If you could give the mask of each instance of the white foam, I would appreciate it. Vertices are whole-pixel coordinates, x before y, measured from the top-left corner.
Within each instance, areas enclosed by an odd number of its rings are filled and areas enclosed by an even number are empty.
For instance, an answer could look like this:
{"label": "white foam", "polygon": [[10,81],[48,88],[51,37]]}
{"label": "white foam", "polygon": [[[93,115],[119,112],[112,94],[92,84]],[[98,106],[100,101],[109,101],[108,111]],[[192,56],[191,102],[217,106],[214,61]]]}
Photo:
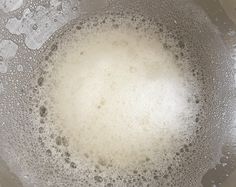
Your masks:
{"label": "white foam", "polygon": [[[84,38],[81,37],[80,31],[77,31],[69,42],[62,45],[53,57],[54,70],[52,73],[52,78],[55,83],[53,89],[48,90],[53,102],[54,121],[54,125],[61,129],[64,135],[70,138],[70,144],[69,149],[73,153],[74,159],[81,158],[83,154],[88,154],[91,160],[95,162],[101,160],[106,164],[111,164],[116,167],[124,167],[137,164],[147,159],[150,159],[161,166],[163,159],[169,156],[171,159],[177,149],[185,143],[186,134],[192,134],[188,132],[191,118],[197,110],[198,107],[188,102],[188,98],[194,95],[194,90],[192,90],[185,72],[178,67],[173,54],[165,49],[158,37],[154,38],[147,37],[145,31],[139,31],[124,25],[117,29],[106,29],[105,26],[95,32],[90,28],[89,34]],[[51,79],[48,84],[52,84]]]}

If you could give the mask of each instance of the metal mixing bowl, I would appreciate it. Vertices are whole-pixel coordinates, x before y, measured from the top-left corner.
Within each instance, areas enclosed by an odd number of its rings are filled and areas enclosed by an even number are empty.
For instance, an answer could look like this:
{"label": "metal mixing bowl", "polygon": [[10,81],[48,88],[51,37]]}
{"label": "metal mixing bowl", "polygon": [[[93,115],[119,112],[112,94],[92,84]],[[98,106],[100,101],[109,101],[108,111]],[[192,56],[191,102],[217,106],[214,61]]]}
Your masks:
{"label": "metal mixing bowl", "polygon": [[[201,124],[202,129],[197,138],[192,138],[197,151],[194,157],[199,158],[189,163],[183,163],[186,169],[185,173],[180,173],[179,181],[173,186],[186,186],[183,179],[186,178],[198,186],[200,184],[204,187],[236,187],[236,127],[234,121],[234,97],[235,81],[234,77],[236,54],[236,0],[230,0],[114,0],[43,0],[39,1],[33,0],[0,0],[0,6],[0,133],[0,187],[39,186],[62,186],[64,180],[73,180],[69,179],[58,179],[58,183],[50,184],[40,179],[40,172],[44,172],[43,169],[37,168],[38,164],[47,164],[39,152],[32,152],[30,148],[37,141],[27,128],[32,127],[31,120],[26,109],[30,101],[24,96],[30,88],[29,82],[34,78],[34,74],[40,66],[39,59],[50,42],[68,29],[75,21],[82,20],[94,15],[102,15],[108,12],[117,13],[124,12],[133,12],[143,15],[161,23],[178,39],[182,40],[189,48],[189,53],[192,58],[191,64],[196,65],[203,71],[205,83],[202,93],[206,99],[204,106],[206,112]],[[35,167],[28,171],[23,170],[27,162],[25,155],[31,156]],[[29,178],[28,172],[32,172],[33,178]]]}

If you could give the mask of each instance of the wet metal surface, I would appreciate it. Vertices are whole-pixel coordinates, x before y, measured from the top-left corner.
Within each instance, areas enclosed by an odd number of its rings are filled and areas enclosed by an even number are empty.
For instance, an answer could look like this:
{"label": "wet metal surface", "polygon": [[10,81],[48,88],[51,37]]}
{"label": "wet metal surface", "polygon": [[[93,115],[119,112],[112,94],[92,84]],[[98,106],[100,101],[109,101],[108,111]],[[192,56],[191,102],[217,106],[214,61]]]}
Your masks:
{"label": "wet metal surface", "polygon": [[[0,2],[0,25],[2,29],[2,34],[0,31],[0,96],[13,88],[5,84],[4,74],[9,73],[13,73],[14,71],[23,72],[21,71],[31,72],[35,64],[31,63],[28,67],[26,62],[31,62],[31,59],[29,59],[23,54],[21,58],[14,59],[14,56],[24,51],[32,52],[32,50],[39,50],[48,39],[59,29],[72,20],[78,17],[78,10],[80,6],[84,7],[83,11],[93,11],[94,7],[102,11],[106,6],[106,1],[100,1],[104,3],[99,3],[92,1],[88,3],[85,1],[62,1],[56,0],[35,2],[34,6],[27,0],[4,0]],[[236,60],[236,0],[195,0],[194,2],[203,9],[210,21],[215,25],[227,47],[227,49],[231,55],[231,61]],[[223,143],[221,157],[218,163],[212,166],[203,177],[201,182],[203,187],[236,187],[236,121],[229,126],[227,132],[228,134]],[[9,168],[4,161],[0,158],[0,187],[18,187],[23,186],[17,177]],[[3,103],[0,102],[0,113],[5,110]],[[1,121],[1,114],[0,117],[0,130],[6,123]],[[0,144],[2,147],[10,145],[6,144]],[[24,75],[21,79],[25,79]],[[236,74],[236,67],[234,71]],[[0,157],[1,155],[1,148],[0,150]],[[23,43],[18,41],[24,41]]]}

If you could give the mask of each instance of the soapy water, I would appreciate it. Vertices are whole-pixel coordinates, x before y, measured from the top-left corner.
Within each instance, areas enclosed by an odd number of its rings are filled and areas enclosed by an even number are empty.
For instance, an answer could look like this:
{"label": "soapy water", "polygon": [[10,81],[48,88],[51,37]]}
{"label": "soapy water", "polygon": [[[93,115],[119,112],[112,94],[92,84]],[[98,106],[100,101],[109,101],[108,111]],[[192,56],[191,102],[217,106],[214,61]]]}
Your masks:
{"label": "soapy water", "polygon": [[[75,25],[71,32],[67,33],[51,45],[49,53],[42,63],[44,73],[37,78],[37,92],[32,93],[37,103],[31,112],[36,116],[35,122],[45,126],[39,128],[39,134],[43,139],[48,148],[45,154],[52,156],[52,149],[56,147],[65,152],[65,164],[69,164],[72,170],[79,169],[81,175],[87,171],[94,172],[92,168],[96,168],[110,177],[123,171],[135,171],[140,172],[138,168],[144,169],[150,173],[149,181],[156,181],[158,177],[151,172],[156,170],[163,171],[172,163],[177,153],[182,147],[190,144],[190,137],[194,134],[196,125],[199,121],[199,114],[201,107],[200,84],[195,75],[196,71],[192,73],[186,50],[185,44],[168,37],[163,26],[154,24],[140,16],[117,16],[113,16],[97,18]],[[95,175],[94,180],[101,183],[104,178]]]}

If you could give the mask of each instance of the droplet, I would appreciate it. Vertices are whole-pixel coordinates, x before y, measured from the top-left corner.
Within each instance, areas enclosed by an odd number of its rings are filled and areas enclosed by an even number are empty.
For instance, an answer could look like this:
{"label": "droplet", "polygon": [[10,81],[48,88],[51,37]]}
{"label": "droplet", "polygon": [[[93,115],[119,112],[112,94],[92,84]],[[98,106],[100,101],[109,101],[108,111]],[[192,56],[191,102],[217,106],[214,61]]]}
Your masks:
{"label": "droplet", "polygon": [[33,30],[37,30],[38,29],[38,25],[36,24],[35,23],[32,27]]}
{"label": "droplet", "polygon": [[23,66],[22,65],[18,65],[17,67],[17,71],[22,72],[23,70]]}

